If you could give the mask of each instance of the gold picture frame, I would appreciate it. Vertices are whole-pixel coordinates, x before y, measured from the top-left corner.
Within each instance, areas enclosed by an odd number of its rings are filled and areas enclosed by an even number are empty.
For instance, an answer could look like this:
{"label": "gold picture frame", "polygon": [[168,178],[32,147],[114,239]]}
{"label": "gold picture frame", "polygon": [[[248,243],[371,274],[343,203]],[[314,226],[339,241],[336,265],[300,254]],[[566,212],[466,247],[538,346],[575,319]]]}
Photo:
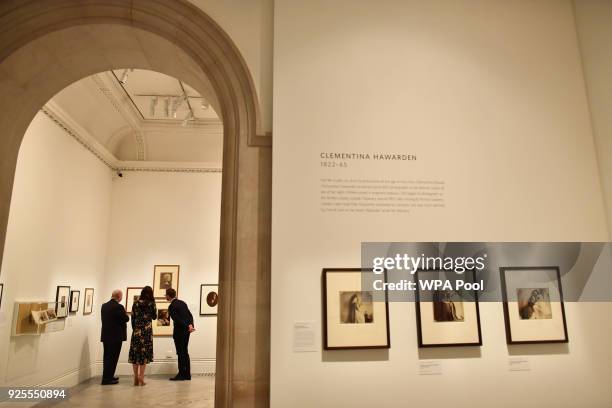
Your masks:
{"label": "gold picture frame", "polygon": [[165,293],[166,289],[171,288],[175,289],[178,297],[179,287],[179,283],[180,265],[155,265],[154,270],[153,287],[154,297],[157,299],[165,299]]}

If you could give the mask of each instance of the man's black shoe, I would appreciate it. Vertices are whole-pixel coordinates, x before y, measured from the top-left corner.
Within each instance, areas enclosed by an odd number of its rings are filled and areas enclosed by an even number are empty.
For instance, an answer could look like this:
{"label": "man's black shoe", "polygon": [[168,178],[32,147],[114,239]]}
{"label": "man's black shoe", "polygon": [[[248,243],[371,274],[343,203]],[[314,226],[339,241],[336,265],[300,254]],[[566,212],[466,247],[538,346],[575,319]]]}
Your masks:
{"label": "man's black shoe", "polygon": [[113,377],[113,380],[118,381],[119,379],[119,377]]}
{"label": "man's black shoe", "polygon": [[111,385],[118,384],[118,380],[112,379],[114,380],[103,380],[101,383],[101,385]]}
{"label": "man's black shoe", "polygon": [[172,378],[170,378],[170,381],[185,381],[185,378],[179,375],[176,376]]}

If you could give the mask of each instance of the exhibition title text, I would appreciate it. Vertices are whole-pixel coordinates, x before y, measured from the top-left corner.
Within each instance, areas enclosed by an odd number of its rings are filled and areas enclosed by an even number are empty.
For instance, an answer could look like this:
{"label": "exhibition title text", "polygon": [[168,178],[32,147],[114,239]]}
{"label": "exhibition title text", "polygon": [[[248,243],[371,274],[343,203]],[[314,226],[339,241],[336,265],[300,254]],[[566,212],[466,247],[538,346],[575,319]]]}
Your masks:
{"label": "exhibition title text", "polygon": [[339,159],[344,160],[367,160],[390,161],[414,161],[418,158],[414,155],[409,154],[393,153],[348,153],[320,152],[320,159],[331,160]]}
{"label": "exhibition title text", "polygon": [[465,271],[475,269],[479,271],[485,268],[485,260],[487,255],[476,257],[442,257],[438,256],[432,257],[421,254],[421,256],[415,257],[404,254],[397,254],[393,257],[377,257],[373,258],[373,272],[376,274],[381,274],[386,270],[404,270],[413,274],[418,270],[443,270],[452,271],[462,275]]}

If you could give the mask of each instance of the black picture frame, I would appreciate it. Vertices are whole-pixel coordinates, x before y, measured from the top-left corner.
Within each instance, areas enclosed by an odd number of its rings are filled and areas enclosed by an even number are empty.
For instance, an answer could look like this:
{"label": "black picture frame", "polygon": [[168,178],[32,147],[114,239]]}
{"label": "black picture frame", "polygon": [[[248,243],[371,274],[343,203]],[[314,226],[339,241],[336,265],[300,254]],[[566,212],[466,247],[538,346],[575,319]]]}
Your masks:
{"label": "black picture frame", "polygon": [[[473,290],[476,316],[477,330],[478,341],[474,342],[442,343],[424,343],[423,339],[423,335],[421,315],[421,298],[420,294],[421,290],[418,286],[419,278],[423,273],[434,272],[440,272],[440,270],[435,269],[420,269],[415,272],[414,277],[417,287],[415,290],[415,303],[417,332],[417,340],[419,348],[452,347],[479,347],[483,345],[478,295],[478,291],[474,291]],[[471,282],[476,283],[476,272],[472,268],[463,272],[472,274]],[[453,271],[444,271],[448,273]]]}
{"label": "black picture frame", "polygon": [[0,309],[2,305],[3,292],[4,286],[4,284],[3,283],[0,283]]}
{"label": "black picture frame", "polygon": [[[323,318],[322,320],[323,324],[322,332],[323,336],[323,350],[345,350],[368,349],[390,349],[391,345],[390,332],[388,293],[387,289],[384,291],[385,301],[386,337],[386,344],[382,345],[362,346],[330,346],[328,340],[328,310],[327,305],[328,301],[327,296],[327,277],[329,273],[369,272],[373,272],[373,268],[323,268],[322,273],[322,292],[323,308],[322,306]],[[381,275],[385,283],[387,282],[387,271],[385,270]]]}
{"label": "black picture frame", "polygon": [[[217,313],[203,313],[202,307],[203,305],[203,292],[204,288],[209,287],[213,287],[217,289],[214,291],[217,295],[217,304],[215,305],[218,309],[219,299],[219,285],[217,284],[201,284],[200,289],[200,298],[199,315],[202,316],[216,316],[219,314]],[[208,305],[208,307],[214,307],[209,305]]]}
{"label": "black picture frame", "polygon": [[[515,267],[500,267],[500,279],[501,285],[505,327],[507,344],[532,344],[555,343],[568,343],[569,340],[566,317],[564,305],[562,285],[559,266],[529,266]],[[510,320],[506,276],[506,272],[518,270],[552,270],[556,272],[557,281],[557,285],[559,292],[559,299],[563,328],[564,337],[561,339],[525,340],[513,340],[512,333],[512,329]]]}
{"label": "black picture frame", "polygon": [[[55,311],[58,319],[62,318],[66,318],[70,312],[70,306],[71,298],[70,300],[71,295],[70,286],[57,286],[56,290],[55,307]],[[65,309],[66,310],[65,314],[60,314],[60,306],[61,302],[60,297],[62,291],[67,290],[67,298],[65,301],[66,304]]]}
{"label": "black picture frame", "polygon": [[[80,290],[72,290],[70,293],[70,300],[69,313],[75,313],[79,311],[80,299]],[[76,309],[75,309],[73,304],[74,294],[77,293],[78,295],[77,303],[76,305]]]}

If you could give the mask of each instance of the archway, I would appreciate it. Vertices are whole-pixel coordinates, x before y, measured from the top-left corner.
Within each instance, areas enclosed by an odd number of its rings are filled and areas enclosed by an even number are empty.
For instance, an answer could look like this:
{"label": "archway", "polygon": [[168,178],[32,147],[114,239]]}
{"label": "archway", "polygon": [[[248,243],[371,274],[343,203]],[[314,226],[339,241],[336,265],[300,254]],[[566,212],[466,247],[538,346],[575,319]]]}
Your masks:
{"label": "archway", "polygon": [[216,105],[224,123],[224,137],[220,267],[219,282],[224,301],[220,304],[218,325],[216,406],[267,406],[269,390],[270,260],[271,156],[269,137],[257,136],[258,108],[256,94],[247,68],[234,44],[218,25],[198,8],[183,0],[169,2],[162,0],[38,0],[23,2],[4,2],[0,7],[0,89],[3,95],[0,105],[0,254],[4,245],[15,166],[21,140],[30,121],[47,100],[70,83],[96,72],[121,68],[141,68],[163,72],[186,79],[202,93],[217,95]]}

